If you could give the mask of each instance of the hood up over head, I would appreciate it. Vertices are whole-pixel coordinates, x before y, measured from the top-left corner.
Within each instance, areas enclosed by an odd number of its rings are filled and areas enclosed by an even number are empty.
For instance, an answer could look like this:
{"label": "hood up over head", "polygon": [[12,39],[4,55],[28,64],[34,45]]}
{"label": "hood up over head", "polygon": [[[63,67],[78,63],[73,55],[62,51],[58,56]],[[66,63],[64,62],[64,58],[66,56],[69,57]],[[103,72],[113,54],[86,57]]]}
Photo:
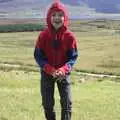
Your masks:
{"label": "hood up over head", "polygon": [[55,11],[62,11],[64,14],[64,27],[67,28],[68,22],[68,13],[66,9],[64,4],[63,4],[59,1],[57,1],[53,3],[48,10],[47,15],[47,19],[46,19],[48,27],[50,30],[52,28],[51,19],[51,14]]}

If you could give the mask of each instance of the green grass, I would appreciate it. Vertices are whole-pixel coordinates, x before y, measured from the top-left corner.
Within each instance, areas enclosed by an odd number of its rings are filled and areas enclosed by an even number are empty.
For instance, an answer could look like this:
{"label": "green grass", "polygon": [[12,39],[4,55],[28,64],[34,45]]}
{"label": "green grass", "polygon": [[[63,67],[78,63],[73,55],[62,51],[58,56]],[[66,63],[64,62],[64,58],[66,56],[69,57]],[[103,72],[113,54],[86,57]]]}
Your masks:
{"label": "green grass", "polygon": [[113,74],[120,75],[120,52],[119,47],[120,49],[120,44],[119,40],[120,38],[120,34],[116,35],[117,34],[112,35],[110,32],[110,30],[102,30],[100,31],[91,31],[87,33],[88,32],[79,33],[81,32],[76,32],[76,35],[78,40],[78,44],[79,52],[80,56],[79,57],[76,65],[76,69],[83,71],[89,72],[100,73],[109,74]]}
{"label": "green grass", "polygon": [[[0,111],[1,109],[0,116],[0,120],[44,120],[43,109],[41,105],[40,87],[38,86],[40,85],[39,76],[40,76],[38,72],[29,72],[27,73],[23,71],[16,71],[12,70],[14,71],[4,72],[0,72]],[[74,75],[73,73],[72,78],[72,85],[71,83],[72,91],[73,111],[72,120],[119,120],[120,118],[119,111],[120,113],[120,96],[119,92],[120,90],[120,86],[119,88],[120,83],[113,80],[107,79],[102,80],[104,81],[99,82],[99,79],[98,79],[94,81],[90,79],[84,83],[80,83],[79,80],[80,76]],[[57,119],[60,119],[60,108],[58,92],[57,88],[56,87],[55,92],[56,103],[55,107],[57,115]]]}
{"label": "green grass", "polygon": [[[119,43],[120,34],[111,34],[111,31],[109,30],[101,30],[99,31],[81,32],[77,32],[75,33],[76,35],[78,47],[79,55],[77,62],[77,63],[74,68],[77,70],[82,71],[97,73],[112,74],[116,75],[120,75],[120,52],[119,47],[120,49],[120,41]],[[17,64],[21,65],[21,67],[26,66],[26,70],[28,68],[29,70],[29,66],[32,66],[34,70],[36,66],[35,67],[36,64],[33,57],[34,46],[39,32],[21,32],[19,33],[0,33],[0,63]],[[0,66],[1,68],[1,64]]]}
{"label": "green grass", "polygon": [[[87,76],[78,75],[76,71],[81,71],[99,73],[111,74],[116,75],[120,75],[120,56],[119,51],[120,45],[119,38],[119,34],[114,34],[109,30],[100,30],[102,31],[79,32],[75,32],[78,42],[78,50],[80,55],[74,68],[72,75],[71,74],[72,82],[72,87],[73,113],[72,120],[120,120],[120,97],[119,93],[120,89],[119,85],[120,80],[111,78],[112,79],[104,78],[95,78]],[[37,32],[22,32],[20,33],[0,33],[0,120],[44,120],[43,109],[41,105],[40,86],[40,80],[39,69],[37,66],[33,57],[33,54],[35,42],[39,33]],[[55,92],[56,103],[55,107],[57,114],[57,120],[61,119],[60,118],[60,110],[59,97],[57,88],[56,87]],[[80,83],[81,79],[85,79],[85,83]]]}
{"label": "green grass", "polygon": [[[22,71],[10,71],[8,72],[0,72],[1,76],[0,77],[0,111],[1,109],[0,116],[0,120],[21,120],[40,120],[44,119],[43,110],[42,106],[41,105],[40,86],[39,76],[40,76],[38,72],[30,72],[26,73]],[[79,120],[79,102],[80,96],[78,96],[79,90],[80,89],[76,89],[76,87],[79,88],[79,83],[77,82],[73,85],[72,86],[73,92],[75,92],[74,97],[76,102],[74,102],[73,107],[74,105],[73,111],[74,109],[73,115],[73,119]],[[59,100],[58,91],[56,88],[55,92],[56,104],[55,108],[57,113],[57,118],[61,119],[60,118],[60,107]]]}
{"label": "green grass", "polygon": [[18,32],[31,31],[39,31],[44,29],[44,26],[43,25],[39,23],[40,24],[30,24],[26,23],[28,24],[10,24],[4,25],[0,25],[0,30],[1,34],[3,32]]}
{"label": "green grass", "polygon": [[80,111],[81,120],[119,120],[120,118],[119,111],[120,113],[120,102],[119,87],[120,83],[116,83],[113,81],[105,80],[107,81],[99,82],[94,82],[83,84],[80,85],[81,89],[80,92],[81,92],[80,103],[81,113]]}

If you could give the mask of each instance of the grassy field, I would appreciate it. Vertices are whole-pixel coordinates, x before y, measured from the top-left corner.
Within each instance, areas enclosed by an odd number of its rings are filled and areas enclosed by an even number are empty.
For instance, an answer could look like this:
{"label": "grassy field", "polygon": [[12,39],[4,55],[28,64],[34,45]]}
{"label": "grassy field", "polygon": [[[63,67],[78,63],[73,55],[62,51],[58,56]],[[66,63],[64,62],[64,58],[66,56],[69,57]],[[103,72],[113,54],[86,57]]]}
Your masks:
{"label": "grassy field", "polygon": [[[120,95],[119,93],[120,89],[119,84],[120,79],[106,78],[95,78],[86,76],[78,75],[78,71],[90,72],[95,73],[102,73],[107,74],[120,75],[120,54],[119,50],[120,46],[120,34],[118,30],[111,31],[113,30],[100,29],[100,30],[85,32],[75,32],[78,42],[78,48],[80,56],[79,56],[76,64],[73,71],[72,76],[71,74],[72,80],[71,84],[72,86],[73,112],[72,120],[120,120]],[[39,69],[36,64],[33,57],[34,46],[39,32],[22,32],[20,33],[0,33],[0,120],[44,120],[43,109],[41,105],[41,99],[39,87],[40,81]],[[59,98],[57,88],[55,93],[56,99],[56,104],[55,108],[57,113],[57,120],[61,119],[60,118],[60,109]],[[81,79],[87,80],[81,84]]]}
{"label": "grassy field", "polygon": [[[7,72],[0,72],[1,76],[0,77],[0,108],[1,112],[0,113],[0,120],[40,120],[44,120],[43,109],[41,105],[41,100],[39,84],[40,84],[39,79],[39,74],[37,71],[36,73],[34,72],[25,73],[22,71],[11,71]],[[72,88],[75,93],[73,98],[75,102],[74,105],[73,119],[78,120],[79,120],[80,114],[79,115],[80,107],[80,100],[79,102],[80,96],[78,96],[79,90],[79,85],[80,85],[77,81],[73,86]],[[59,98],[57,88],[55,93],[56,99],[56,104],[55,108],[57,113],[57,118],[60,119],[60,111]]]}
{"label": "grassy field", "polygon": [[[41,105],[41,100],[39,84],[40,84],[39,79],[39,73],[37,72],[28,72],[12,70],[7,72],[1,71],[0,74],[0,120],[44,120],[43,109]],[[120,88],[120,84],[119,82],[115,82],[114,79],[104,79],[91,80],[89,77],[89,81],[82,83],[79,82],[80,76],[78,76],[74,74],[72,74],[72,91],[73,109],[73,113],[72,120],[119,120],[120,118],[120,93],[119,95]],[[60,120],[60,107],[59,100],[58,91],[57,88],[55,93],[56,99],[56,103],[55,107],[57,114],[57,120]]]}
{"label": "grassy field", "polygon": [[86,33],[82,33],[80,34],[79,32],[77,33],[76,34],[78,38],[78,44],[80,56],[76,65],[76,69],[90,72],[109,74],[113,74],[120,75],[120,50],[119,52],[120,45],[120,41],[119,43],[120,37],[120,33],[117,34],[111,31],[107,30],[103,30],[99,31],[92,31],[87,34]]}

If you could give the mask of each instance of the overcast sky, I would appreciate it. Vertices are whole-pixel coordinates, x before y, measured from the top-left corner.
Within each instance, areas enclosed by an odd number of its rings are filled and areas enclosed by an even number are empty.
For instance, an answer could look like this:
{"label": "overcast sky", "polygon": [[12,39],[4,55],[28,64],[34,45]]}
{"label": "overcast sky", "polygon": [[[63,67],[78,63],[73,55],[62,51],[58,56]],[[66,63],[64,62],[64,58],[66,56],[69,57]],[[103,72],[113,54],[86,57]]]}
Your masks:
{"label": "overcast sky", "polygon": [[[108,17],[116,18],[120,18],[120,0],[61,0],[66,6],[68,9],[70,16],[70,18],[82,18],[80,19],[89,18],[93,18],[105,17],[110,18]],[[45,14],[48,7],[54,0],[0,0],[0,17],[15,17],[22,18],[26,17],[37,18],[45,17]]]}

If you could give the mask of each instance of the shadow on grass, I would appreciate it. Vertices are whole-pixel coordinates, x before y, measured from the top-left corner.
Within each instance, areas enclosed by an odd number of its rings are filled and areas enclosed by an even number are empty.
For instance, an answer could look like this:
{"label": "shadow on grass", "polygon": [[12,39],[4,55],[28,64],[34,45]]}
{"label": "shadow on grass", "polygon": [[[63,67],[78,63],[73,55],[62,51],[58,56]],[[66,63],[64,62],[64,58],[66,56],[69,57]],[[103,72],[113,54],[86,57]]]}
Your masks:
{"label": "shadow on grass", "polygon": [[2,117],[1,116],[0,120],[8,120],[8,118]]}

